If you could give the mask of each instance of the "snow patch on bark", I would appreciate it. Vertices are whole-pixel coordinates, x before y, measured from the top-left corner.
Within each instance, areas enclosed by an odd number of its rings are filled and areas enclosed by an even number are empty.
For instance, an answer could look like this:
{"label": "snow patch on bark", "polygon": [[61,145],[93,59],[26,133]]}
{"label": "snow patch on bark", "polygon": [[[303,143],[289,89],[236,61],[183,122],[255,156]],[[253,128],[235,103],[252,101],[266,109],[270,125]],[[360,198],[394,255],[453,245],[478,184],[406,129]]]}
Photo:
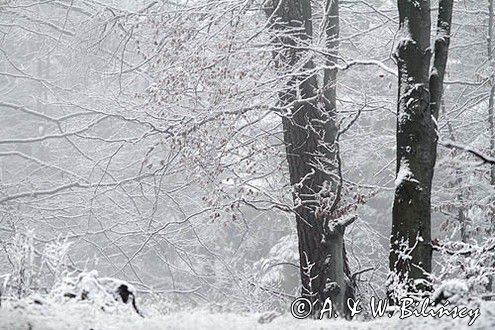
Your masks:
{"label": "snow patch on bark", "polygon": [[400,163],[399,171],[398,172],[395,181],[395,187],[399,186],[405,182],[414,182],[419,183],[419,181],[415,179],[410,169],[408,160],[402,159]]}

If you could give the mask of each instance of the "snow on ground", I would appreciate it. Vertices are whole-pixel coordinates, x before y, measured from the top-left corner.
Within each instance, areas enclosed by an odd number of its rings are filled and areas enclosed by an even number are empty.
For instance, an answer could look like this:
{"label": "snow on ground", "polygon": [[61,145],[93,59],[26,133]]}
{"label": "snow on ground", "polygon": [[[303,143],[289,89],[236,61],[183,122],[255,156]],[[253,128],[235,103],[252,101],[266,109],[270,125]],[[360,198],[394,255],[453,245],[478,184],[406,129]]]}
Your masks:
{"label": "snow on ground", "polygon": [[127,310],[115,311],[111,314],[84,302],[71,302],[63,304],[45,304],[41,305],[24,302],[4,303],[0,309],[0,329],[16,330],[21,329],[25,330],[30,329],[34,330],[41,329],[116,330],[130,329],[134,330],[183,329],[227,329],[231,330],[240,329],[258,329],[262,330],[277,329],[337,329],[341,330],[348,329],[416,329],[495,329],[495,303],[485,303],[481,308],[481,315],[471,327],[467,326],[469,319],[448,319],[418,318],[413,317],[401,320],[397,317],[390,318],[386,317],[376,319],[372,321],[316,320],[297,320],[287,313],[276,317],[267,323],[260,323],[261,319],[271,319],[265,314],[254,314],[212,313],[205,310],[198,310],[175,312],[168,314],[148,313],[147,317],[143,318]]}

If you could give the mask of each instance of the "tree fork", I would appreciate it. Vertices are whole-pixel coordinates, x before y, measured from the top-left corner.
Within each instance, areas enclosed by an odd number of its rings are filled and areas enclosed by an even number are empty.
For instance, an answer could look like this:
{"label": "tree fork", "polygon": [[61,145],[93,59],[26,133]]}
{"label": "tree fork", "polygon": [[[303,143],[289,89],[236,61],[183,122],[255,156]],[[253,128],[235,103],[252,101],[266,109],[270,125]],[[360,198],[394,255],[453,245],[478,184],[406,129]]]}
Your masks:
{"label": "tree fork", "polygon": [[[279,93],[279,103],[281,107],[289,107],[289,113],[283,116],[284,139],[291,184],[294,188],[293,196],[295,205],[300,261],[300,271],[302,286],[302,296],[310,300],[314,307],[313,312],[320,310],[327,298],[331,299],[333,305],[341,316],[349,316],[346,299],[354,296],[354,290],[345,254],[344,239],[345,227],[354,221],[337,222],[331,217],[340,201],[340,194],[342,181],[335,178],[341,176],[337,140],[338,130],[335,123],[336,107],[336,69],[329,69],[324,71],[323,103],[319,99],[317,78],[315,74],[306,74],[316,66],[310,57],[306,59],[304,47],[298,47],[310,41],[312,34],[311,0],[280,0],[267,2],[264,8],[270,20],[270,26],[274,34],[272,41],[277,50],[273,55],[276,62],[287,69],[295,71],[297,63],[304,60],[302,73],[293,74],[287,83],[286,88]],[[336,61],[338,41],[338,0],[328,0],[326,4],[326,45],[330,50],[330,55],[327,59],[328,67],[332,66]],[[325,170],[314,167],[318,163],[325,163]],[[300,102],[298,96],[306,101]]]}

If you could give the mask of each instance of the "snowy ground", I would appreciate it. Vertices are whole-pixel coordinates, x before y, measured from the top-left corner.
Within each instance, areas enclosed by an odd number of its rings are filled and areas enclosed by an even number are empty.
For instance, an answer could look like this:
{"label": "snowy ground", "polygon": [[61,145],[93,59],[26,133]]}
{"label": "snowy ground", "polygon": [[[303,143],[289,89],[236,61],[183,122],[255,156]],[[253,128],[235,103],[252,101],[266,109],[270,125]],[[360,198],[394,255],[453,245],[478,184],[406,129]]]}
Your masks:
{"label": "snowy ground", "polygon": [[140,330],[171,329],[292,329],[391,329],[495,329],[495,303],[485,304],[481,309],[481,315],[471,327],[467,325],[468,319],[456,319],[410,318],[402,320],[395,318],[386,317],[368,322],[360,321],[326,320],[319,321],[313,320],[296,320],[289,314],[277,316],[273,320],[263,323],[263,319],[271,319],[265,314],[247,314],[211,313],[204,310],[183,311],[163,315],[155,313],[143,318],[134,313],[120,311],[110,314],[104,312],[93,306],[78,302],[74,303],[41,305],[22,303],[4,303],[0,310],[0,329],[67,329],[102,330],[125,329]]}

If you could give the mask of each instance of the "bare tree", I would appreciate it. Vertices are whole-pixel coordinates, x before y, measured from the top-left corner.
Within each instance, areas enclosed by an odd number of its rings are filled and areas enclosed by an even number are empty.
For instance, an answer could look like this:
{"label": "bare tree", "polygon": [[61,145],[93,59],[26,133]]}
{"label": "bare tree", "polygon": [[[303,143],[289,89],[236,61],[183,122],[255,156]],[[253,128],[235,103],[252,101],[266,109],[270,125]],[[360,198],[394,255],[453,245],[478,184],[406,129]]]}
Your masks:
{"label": "bare tree", "polygon": [[393,218],[389,266],[395,281],[389,287],[392,297],[397,288],[396,284],[406,284],[406,291],[429,290],[428,280],[432,265],[431,224],[431,195],[438,137],[437,120],[443,89],[443,85],[449,45],[453,0],[440,0],[433,63],[430,71],[431,52],[430,47],[431,9],[429,0],[423,1],[406,0],[398,2],[401,38],[397,47],[396,57],[399,75],[398,79],[399,87],[397,111],[397,148],[396,187],[393,208]]}
{"label": "bare tree", "polygon": [[317,72],[311,53],[307,51],[311,44],[313,29],[311,1],[284,0],[271,2],[266,9],[274,34],[273,42],[275,46],[274,60],[279,68],[292,72],[292,77],[287,80],[286,88],[279,93],[279,107],[286,109],[282,116],[287,157],[296,213],[300,261],[300,272],[302,283],[302,296],[310,300],[315,306],[315,310],[321,308],[326,299],[330,298],[333,304],[341,315],[347,315],[346,300],[353,295],[353,286],[350,280],[344,245],[344,230],[355,218],[339,218],[338,209],[341,197],[342,179],[338,143],[339,132],[336,125],[336,56],[339,31],[338,0],[326,1],[324,22],[328,54],[323,79],[323,88],[319,89]]}
{"label": "bare tree", "polygon": [[[488,112],[489,129],[490,151],[490,155],[494,157],[495,151],[495,138],[494,115],[494,106],[495,90],[494,73],[495,75],[494,65],[495,65],[493,53],[493,41],[494,35],[493,31],[494,17],[494,7],[493,0],[489,0],[489,9],[488,26],[487,47],[487,51],[489,63],[491,67],[492,72],[491,77],[491,85],[489,97]],[[495,165],[492,165],[490,171],[490,181],[491,185],[495,185]]]}

